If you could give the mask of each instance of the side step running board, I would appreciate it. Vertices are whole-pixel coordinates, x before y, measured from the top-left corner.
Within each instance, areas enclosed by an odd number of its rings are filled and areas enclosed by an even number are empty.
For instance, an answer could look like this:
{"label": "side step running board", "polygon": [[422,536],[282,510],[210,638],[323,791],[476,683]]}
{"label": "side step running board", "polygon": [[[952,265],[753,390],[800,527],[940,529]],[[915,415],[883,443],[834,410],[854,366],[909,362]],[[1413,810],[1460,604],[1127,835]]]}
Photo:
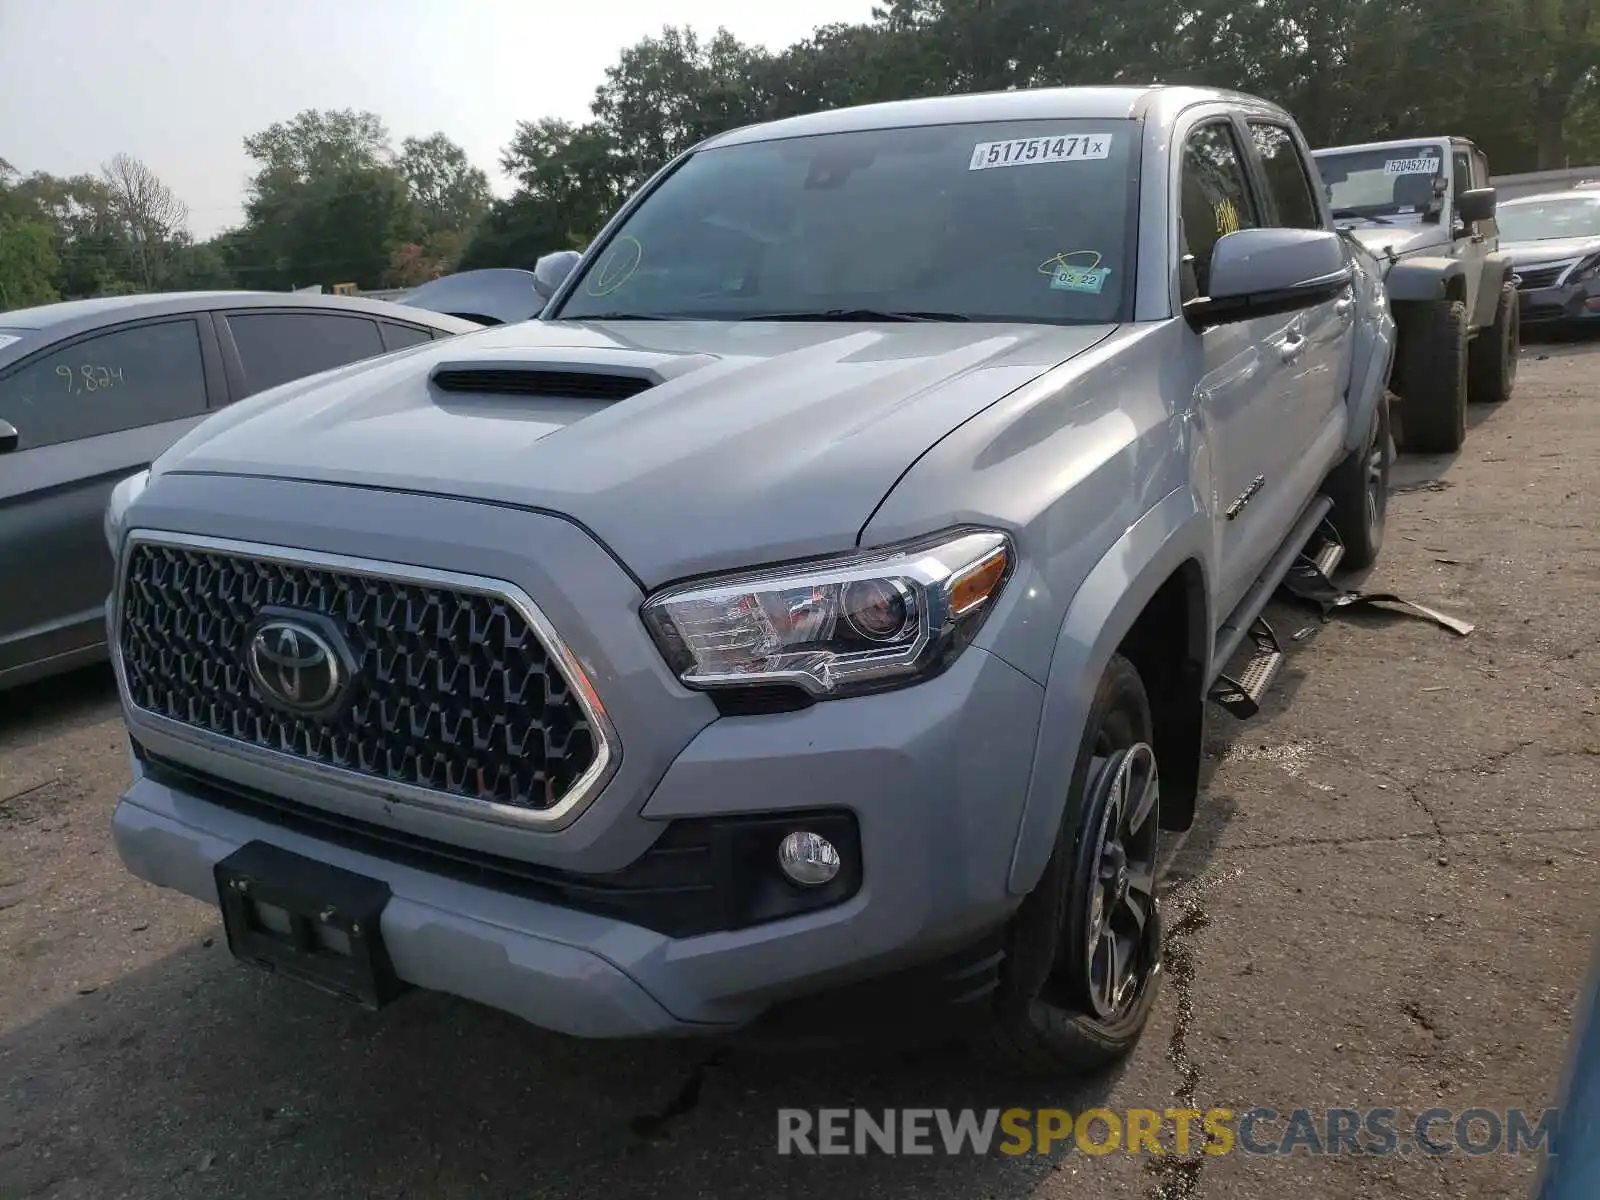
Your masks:
{"label": "side step running board", "polygon": [[1332,508],[1332,500],[1320,494],[1302,514],[1290,534],[1233,612],[1217,632],[1212,658],[1214,682],[1239,649],[1247,633],[1291,569],[1304,557],[1304,551]]}
{"label": "side step running board", "polygon": [[1246,719],[1257,715],[1260,709],[1260,700],[1271,686],[1285,661],[1285,655],[1274,631],[1266,619],[1258,618],[1250,630],[1255,643],[1254,652],[1236,679],[1226,675],[1219,676],[1207,697],[1237,718]]}

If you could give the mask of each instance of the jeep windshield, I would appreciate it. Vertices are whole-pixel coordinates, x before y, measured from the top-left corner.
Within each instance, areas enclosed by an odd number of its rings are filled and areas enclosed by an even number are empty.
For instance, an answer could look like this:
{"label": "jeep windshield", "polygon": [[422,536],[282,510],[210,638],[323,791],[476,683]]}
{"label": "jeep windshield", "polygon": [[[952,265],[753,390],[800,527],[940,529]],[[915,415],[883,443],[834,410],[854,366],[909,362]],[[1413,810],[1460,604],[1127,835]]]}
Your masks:
{"label": "jeep windshield", "polygon": [[1582,238],[1600,238],[1600,197],[1578,197],[1508,203],[1498,208],[1496,220],[1502,241],[1525,241]]}
{"label": "jeep windshield", "polygon": [[1079,324],[1116,322],[1131,305],[1132,225],[1141,124],[1128,120],[1056,120],[932,126],[827,134],[713,147],[693,154],[655,188],[591,255],[552,320],[943,320]]}
{"label": "jeep windshield", "polygon": [[1435,197],[1436,180],[1443,179],[1443,156],[1437,144],[1421,144],[1368,149],[1316,155],[1316,162],[1335,219],[1352,218],[1376,219],[1425,213]]}

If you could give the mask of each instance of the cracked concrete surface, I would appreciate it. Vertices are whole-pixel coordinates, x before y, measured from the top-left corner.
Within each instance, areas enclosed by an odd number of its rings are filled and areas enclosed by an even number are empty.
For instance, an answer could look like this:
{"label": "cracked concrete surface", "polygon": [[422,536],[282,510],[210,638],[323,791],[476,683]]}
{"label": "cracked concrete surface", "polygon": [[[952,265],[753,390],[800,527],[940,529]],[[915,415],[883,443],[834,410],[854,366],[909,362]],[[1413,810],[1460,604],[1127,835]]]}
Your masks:
{"label": "cracked concrete surface", "polygon": [[1242,726],[1219,716],[1210,734],[1210,791],[1197,828],[1173,850],[1167,895],[1168,971],[1150,1030],[1124,1068],[1107,1078],[1027,1088],[993,1078],[964,1057],[941,1053],[706,1057],[697,1044],[597,1045],[566,1041],[444,997],[416,997],[375,1018],[234,966],[209,908],[147,887],[123,873],[107,841],[106,817],[126,770],[108,678],[100,671],[0,698],[0,1196],[13,1197],[625,1197],[768,1196],[806,1188],[844,1197],[1105,1197],[1151,1200],[1504,1197],[1526,1194],[1533,1162],[1499,1155],[1436,1158],[1192,1156],[1184,1161],[1071,1152],[1047,1158],[781,1159],[774,1153],[777,1107],[1275,1107],[1542,1107],[1551,1101],[1600,904],[1600,605],[1600,346],[1529,346],[1516,398],[1499,411],[1481,412],[1460,456],[1401,460],[1385,553],[1370,583],[1476,622],[1468,639],[1406,617],[1353,613],[1324,626],[1301,609],[1276,614],[1282,631],[1315,630],[1296,642],[1263,717]]}

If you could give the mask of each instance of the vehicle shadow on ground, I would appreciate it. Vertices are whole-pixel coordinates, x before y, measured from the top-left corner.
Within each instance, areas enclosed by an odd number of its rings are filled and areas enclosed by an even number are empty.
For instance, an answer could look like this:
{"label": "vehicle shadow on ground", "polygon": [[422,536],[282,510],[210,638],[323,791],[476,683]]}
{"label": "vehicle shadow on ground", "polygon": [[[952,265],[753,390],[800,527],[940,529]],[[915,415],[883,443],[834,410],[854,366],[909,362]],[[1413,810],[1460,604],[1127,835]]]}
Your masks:
{"label": "vehicle shadow on ground", "polygon": [[803,1168],[814,1186],[835,1181],[847,1194],[885,1196],[1026,1194],[1052,1168],[1054,1156],[795,1158],[777,1154],[778,1109],[1057,1107],[1077,1112],[1105,1095],[1110,1079],[1032,1086],[994,1077],[960,1051],[943,1048],[791,1053],[720,1049],[698,1042],[592,1043],[547,1034],[503,1014],[440,995],[415,994],[377,1015],[238,966],[229,956],[219,932],[55,1009],[0,1040],[7,1083],[0,1104],[0,1194],[297,1197],[317,1195],[500,1196],[773,1196],[787,1190],[776,1173]]}
{"label": "vehicle shadow on ground", "polygon": [[6,691],[0,691],[0,750],[98,723],[118,714],[114,675],[109,664],[99,664]]}

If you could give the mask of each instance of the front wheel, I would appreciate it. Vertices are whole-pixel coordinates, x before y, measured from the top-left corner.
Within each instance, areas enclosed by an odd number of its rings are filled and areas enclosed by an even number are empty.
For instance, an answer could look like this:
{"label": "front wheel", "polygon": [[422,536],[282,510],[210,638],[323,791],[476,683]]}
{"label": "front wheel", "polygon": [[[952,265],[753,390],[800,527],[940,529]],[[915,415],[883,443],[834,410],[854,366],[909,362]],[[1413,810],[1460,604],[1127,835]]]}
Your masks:
{"label": "front wheel", "polygon": [[1329,517],[1344,546],[1343,567],[1358,570],[1373,564],[1383,544],[1392,456],[1388,396],[1380,397],[1360,445],[1346,457],[1328,478],[1325,489],[1333,504]]}
{"label": "front wheel", "polygon": [[1466,428],[1467,313],[1460,299],[1409,304],[1401,322],[1400,366],[1401,418],[1407,449],[1428,454],[1453,453],[1464,444]]}
{"label": "front wheel", "polygon": [[1090,712],[1055,848],[1039,883],[1021,905],[1008,931],[1006,956],[986,1041],[1005,1068],[1030,1076],[1055,1076],[1097,1070],[1129,1054],[1147,1023],[1158,988],[1161,965],[1161,921],[1156,891],[1158,872],[1159,778],[1148,697],[1136,668],[1122,656],[1114,656],[1102,677]]}

